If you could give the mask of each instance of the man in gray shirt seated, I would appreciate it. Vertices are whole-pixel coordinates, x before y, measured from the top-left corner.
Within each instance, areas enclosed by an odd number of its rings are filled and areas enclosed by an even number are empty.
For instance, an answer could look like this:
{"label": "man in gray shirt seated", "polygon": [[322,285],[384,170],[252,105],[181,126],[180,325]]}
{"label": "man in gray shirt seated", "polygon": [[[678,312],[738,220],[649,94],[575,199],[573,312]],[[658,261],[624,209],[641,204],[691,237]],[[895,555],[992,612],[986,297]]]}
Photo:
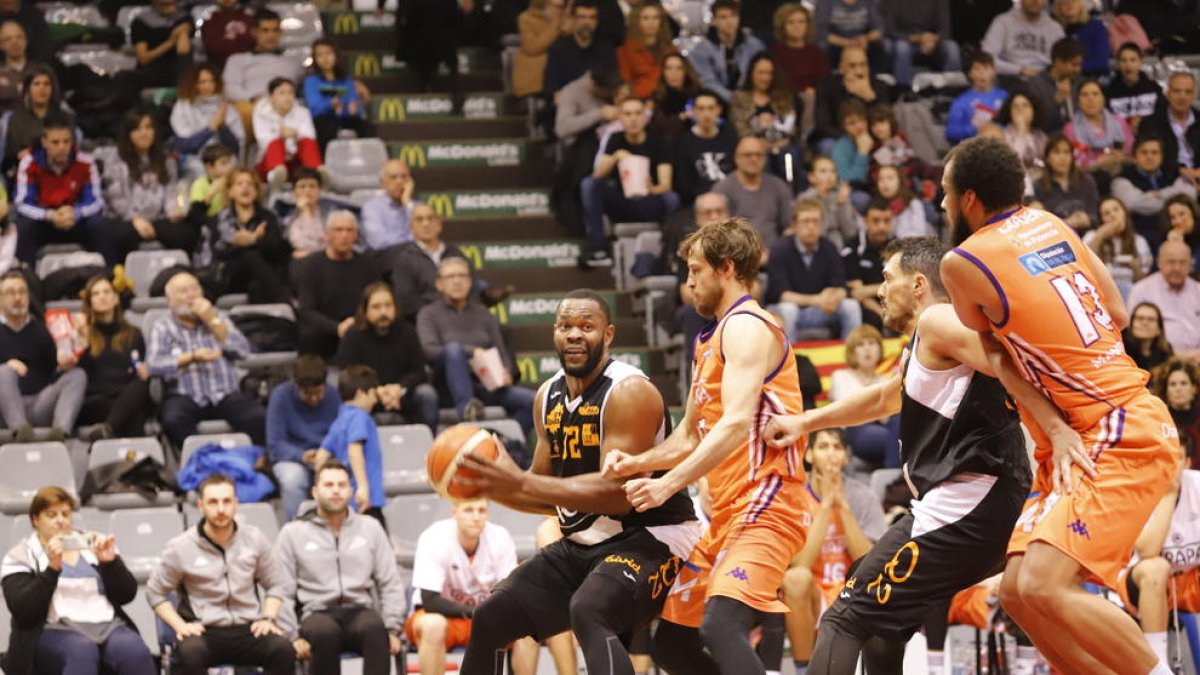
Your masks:
{"label": "man in gray shirt seated", "polygon": [[729,203],[729,211],[732,216],[747,218],[758,230],[764,242],[764,250],[768,250],[781,233],[790,226],[791,214],[792,190],[785,181],[778,177],[765,172],[767,147],[764,139],[748,136],[741,139],[737,146],[734,159],[736,171],[714,185],[711,191],[725,196]]}
{"label": "man in gray shirt seated", "polygon": [[[179,641],[180,672],[184,675],[207,675],[208,667],[221,664],[259,666],[266,675],[295,675],[295,653],[276,621],[283,604],[285,577],[274,556],[270,542],[256,526],[235,523],[238,501],[233,480],[221,474],[213,474],[200,483],[198,505],[203,516],[201,523],[167,542],[161,561],[148,580],[146,598],[157,615],[174,632]],[[173,606],[168,596],[178,592],[179,608]],[[259,604],[258,587],[265,588],[265,599]]]}
{"label": "man in gray shirt seated", "polygon": [[[532,408],[535,390],[514,385],[513,375],[517,370],[515,361],[504,341],[497,319],[477,300],[471,298],[472,274],[469,264],[463,258],[449,257],[442,260],[438,267],[437,287],[441,297],[436,301],[422,308],[417,317],[417,330],[425,356],[435,365],[435,385],[444,393],[448,393],[461,416],[468,420],[481,418],[484,403],[504,406],[509,415],[519,422],[527,435],[532,427]],[[472,358],[482,356],[490,347],[498,350],[504,370],[504,386],[488,392],[476,377],[470,364]]]}
{"label": "man in gray shirt seated", "polygon": [[[364,658],[363,675],[387,675],[390,671],[389,657],[400,652],[406,604],[404,582],[400,580],[389,538],[377,520],[351,511],[348,507],[351,493],[349,472],[342,463],[332,459],[317,468],[312,492],[317,508],[282,527],[275,550],[286,578],[284,594],[289,600],[283,616],[299,660],[309,660],[312,675],[337,675],[340,670],[340,655],[344,650],[359,653]],[[381,612],[374,609],[373,592],[378,591]],[[300,610],[299,622],[294,617],[293,604]]]}

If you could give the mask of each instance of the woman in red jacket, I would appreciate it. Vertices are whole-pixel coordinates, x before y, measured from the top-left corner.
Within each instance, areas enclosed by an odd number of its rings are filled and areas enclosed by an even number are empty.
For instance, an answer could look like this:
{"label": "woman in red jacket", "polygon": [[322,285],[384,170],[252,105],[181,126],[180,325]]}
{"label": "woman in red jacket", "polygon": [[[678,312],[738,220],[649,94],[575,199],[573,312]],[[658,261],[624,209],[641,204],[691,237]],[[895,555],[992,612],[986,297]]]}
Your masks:
{"label": "woman in red jacket", "polygon": [[651,97],[661,74],[661,62],[666,55],[677,51],[672,41],[665,11],[661,5],[647,2],[635,7],[629,14],[626,42],[616,50],[617,61],[622,77],[631,87],[634,96],[643,100]]}

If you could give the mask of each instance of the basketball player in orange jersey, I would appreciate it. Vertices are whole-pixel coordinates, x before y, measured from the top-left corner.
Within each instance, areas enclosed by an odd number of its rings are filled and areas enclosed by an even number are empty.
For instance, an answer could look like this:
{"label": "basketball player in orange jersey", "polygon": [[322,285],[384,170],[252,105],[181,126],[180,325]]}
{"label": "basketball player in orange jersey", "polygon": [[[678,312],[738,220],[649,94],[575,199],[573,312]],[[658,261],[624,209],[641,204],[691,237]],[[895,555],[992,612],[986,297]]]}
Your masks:
{"label": "basketball player in orange jersey", "polygon": [[971,329],[994,335],[1003,347],[992,350],[993,363],[1008,360],[1058,407],[1079,435],[1095,467],[1094,478],[1081,474],[1070,458],[1052,447],[1023,407],[1020,411],[1037,444],[1033,489],[1009,545],[1009,559],[1001,586],[1001,602],[1046,657],[1062,672],[1170,675],[1170,669],[1151,650],[1134,622],[1115,605],[1084,591],[1079,583],[1091,579],[1115,588],[1120,570],[1128,561],[1139,532],[1171,482],[1177,432],[1165,405],[1146,390],[1147,375],[1124,352],[1120,331],[1128,322],[1128,312],[1105,266],[1065,223],[1050,213],[1020,206],[1025,183],[1024,169],[1018,156],[1000,140],[975,138],[955,148],[947,160],[943,181],[945,210],[957,237],[971,235],[946,256],[940,271],[960,320]]}
{"label": "basketball player in orange jersey", "polygon": [[763,245],[755,227],[743,218],[708,223],[684,240],[679,252],[688,262],[688,283],[698,314],[714,320],[696,339],[691,388],[683,421],[667,441],[636,456],[613,450],[605,459],[605,476],[626,477],[669,468],[661,477],[635,477],[624,484],[629,502],[638,512],[650,509],[705,476],[713,499],[711,524],[671,589],[651,652],[659,665],[674,675],[751,675],[765,672],[749,640],[749,631],[760,619],[758,612],[785,613],[787,608],[777,597],[784,573],[805,542],[806,526],[802,440],[782,449],[769,448],[762,433],[770,416],[803,411],[795,359],[783,329],[749,294],[758,272]]}

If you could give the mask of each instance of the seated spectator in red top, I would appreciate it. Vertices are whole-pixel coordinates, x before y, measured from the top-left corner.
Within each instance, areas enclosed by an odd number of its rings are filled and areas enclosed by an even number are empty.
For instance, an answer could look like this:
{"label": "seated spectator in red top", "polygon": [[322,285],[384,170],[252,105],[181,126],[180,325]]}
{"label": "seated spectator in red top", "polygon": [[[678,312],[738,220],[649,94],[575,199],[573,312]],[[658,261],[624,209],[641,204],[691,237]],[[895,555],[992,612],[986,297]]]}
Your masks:
{"label": "seated spectator in red top", "polygon": [[252,51],[256,43],[252,30],[254,23],[254,13],[248,8],[240,4],[238,0],[216,0],[217,9],[202,23],[201,36],[206,57],[216,68],[219,74],[229,56],[239,53]]}
{"label": "seated spectator in red top", "polygon": [[174,87],[190,65],[192,56],[192,36],[194,28],[190,15],[186,9],[181,9],[178,0],[153,0],[150,11],[143,11],[134,18],[131,27],[131,41],[134,46],[137,63],[136,73],[140,87]]}
{"label": "seated spectator in red top", "polygon": [[90,156],[76,152],[74,130],[68,120],[56,114],[49,114],[43,122],[44,129],[40,143],[22,158],[17,171],[15,202],[18,233],[17,258],[31,267],[35,262],[37,252],[44,244],[70,242],[79,243],[89,250],[101,253],[108,265],[119,263],[109,227],[103,216],[104,206],[98,169]]}
{"label": "seated spectator in red top", "polygon": [[[797,94],[806,93],[813,95],[818,84],[829,76],[829,64],[825,51],[816,44],[816,30],[811,11],[798,1],[782,4],[776,11],[774,17],[774,31],[775,41],[770,48],[771,57],[785,76],[792,91]],[[811,100],[806,102],[811,105]]]}
{"label": "seated spectator in red top", "polygon": [[617,51],[617,63],[623,79],[630,84],[634,96],[643,99],[651,98],[661,73],[661,62],[666,55],[677,51],[672,41],[664,8],[660,5],[647,2],[637,6],[629,12],[627,37],[624,43]]}

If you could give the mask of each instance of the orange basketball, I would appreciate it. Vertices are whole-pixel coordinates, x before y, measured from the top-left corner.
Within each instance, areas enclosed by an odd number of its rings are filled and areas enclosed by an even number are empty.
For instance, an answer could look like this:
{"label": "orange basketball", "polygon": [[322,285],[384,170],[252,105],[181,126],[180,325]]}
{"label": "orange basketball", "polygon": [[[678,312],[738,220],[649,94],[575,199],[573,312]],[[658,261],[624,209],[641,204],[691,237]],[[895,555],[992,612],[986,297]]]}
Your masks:
{"label": "orange basketball", "polygon": [[476,455],[490,461],[497,459],[501,450],[500,445],[489,430],[466,424],[458,424],[447,429],[438,435],[427,454],[426,462],[428,479],[435,491],[442,497],[453,500],[470,499],[479,495],[477,490],[456,485],[452,483],[455,476],[472,477],[475,473],[458,467],[458,457],[464,453],[473,451]]}

